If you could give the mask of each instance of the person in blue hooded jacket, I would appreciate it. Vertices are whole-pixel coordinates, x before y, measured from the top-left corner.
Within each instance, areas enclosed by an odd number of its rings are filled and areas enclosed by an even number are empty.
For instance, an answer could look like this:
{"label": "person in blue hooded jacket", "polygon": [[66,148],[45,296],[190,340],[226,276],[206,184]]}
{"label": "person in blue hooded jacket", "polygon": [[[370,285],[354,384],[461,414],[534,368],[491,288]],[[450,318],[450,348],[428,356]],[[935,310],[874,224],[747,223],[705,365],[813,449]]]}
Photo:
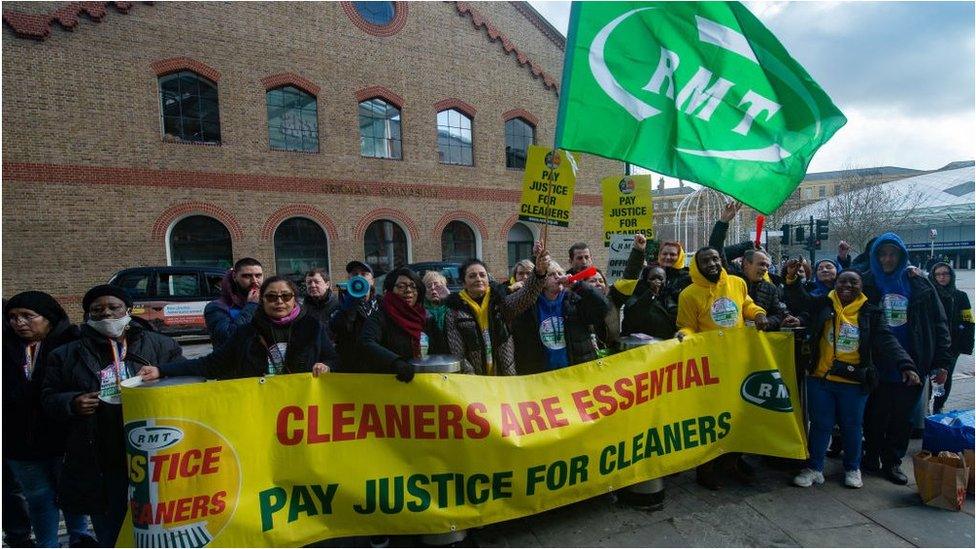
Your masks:
{"label": "person in blue hooded jacket", "polygon": [[[943,384],[951,363],[951,341],[946,315],[935,288],[930,281],[921,276],[910,276],[907,247],[899,236],[890,232],[877,237],[869,250],[869,269],[863,276],[864,292],[870,302],[881,307],[888,325],[900,344],[913,360],[921,377],[931,376]],[[883,472],[884,476],[895,484],[907,485],[907,477],[900,469],[901,459],[905,456],[911,431],[911,415],[922,393],[922,388],[916,379],[907,379],[894,365],[881,362],[879,366],[880,383],[869,399],[865,419],[865,434],[866,446],[862,469],[873,472]]]}

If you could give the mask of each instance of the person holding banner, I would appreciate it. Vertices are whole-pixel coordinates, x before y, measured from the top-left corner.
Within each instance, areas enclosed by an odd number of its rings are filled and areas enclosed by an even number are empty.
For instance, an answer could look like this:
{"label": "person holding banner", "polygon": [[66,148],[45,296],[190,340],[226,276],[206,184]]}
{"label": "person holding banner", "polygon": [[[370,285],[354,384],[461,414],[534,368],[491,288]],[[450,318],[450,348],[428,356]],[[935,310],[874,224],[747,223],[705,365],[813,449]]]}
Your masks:
{"label": "person holding banner", "polygon": [[559,369],[597,359],[597,349],[591,337],[589,326],[602,323],[610,307],[605,297],[584,281],[571,282],[570,278],[555,261],[550,261],[543,291],[538,297],[534,307],[529,307],[513,321],[512,327],[517,355],[518,374],[525,375]]}
{"label": "person holding banner", "polygon": [[[692,284],[682,291],[678,300],[677,325],[679,329],[675,336],[680,340],[689,335],[704,331],[740,327],[744,325],[744,320],[752,320],[759,330],[767,329],[766,311],[754,303],[748,293],[745,281],[741,278],[727,275],[720,253],[715,248],[705,247],[695,253],[690,269]],[[729,454],[701,465],[696,470],[696,482],[711,490],[719,490],[722,485],[717,470],[719,466],[730,470],[736,477],[745,482],[751,481],[755,477],[752,469],[739,454]]]}
{"label": "person holding banner", "polygon": [[200,376],[212,379],[231,379],[272,376],[279,374],[310,372],[315,376],[338,369],[340,361],[323,325],[297,303],[298,287],[289,279],[275,275],[265,280],[260,289],[261,308],[255,314],[251,322],[237,330],[224,346],[215,349],[208,355],[190,360],[164,361],[158,367],[151,365],[143,367],[139,373],[147,381],[163,376]]}
{"label": "person holding banner", "polygon": [[172,362],[182,358],[182,348],[172,338],[154,332],[148,322],[130,316],[132,301],[125,289],[111,285],[100,285],[88,290],[81,303],[88,321],[80,328],[80,339],[57,348],[49,356],[41,393],[43,408],[52,418],[67,424],[66,451],[59,483],[59,500],[65,512],[90,515],[98,543],[104,547],[114,547],[126,513],[128,498],[128,479],[121,399],[121,382],[136,375],[137,365]]}
{"label": "person holding banner", "polygon": [[621,324],[620,309],[622,303],[618,306],[614,296],[621,293],[615,288],[608,286],[606,278],[601,270],[594,267],[596,273],[592,276],[583,280],[588,285],[608,300],[608,310],[604,317],[601,321],[590,326],[591,331],[596,340],[598,349],[610,352],[616,349],[620,336],[620,328]]}
{"label": "person holding banner", "polygon": [[433,318],[429,316],[423,304],[426,289],[420,277],[408,268],[398,268],[387,275],[384,281],[384,293],[379,302],[379,309],[367,320],[362,333],[360,344],[368,373],[395,374],[398,381],[409,382],[414,378],[415,368],[409,361],[423,356],[426,347]]}
{"label": "person holding banner", "polygon": [[837,276],[835,288],[823,296],[814,296],[808,293],[798,281],[797,273],[801,263],[794,258],[786,266],[786,287],[793,299],[811,319],[809,325],[811,340],[814,344],[811,366],[806,382],[807,400],[811,422],[808,440],[810,457],[807,466],[794,479],[795,486],[806,487],[824,482],[823,471],[825,458],[834,425],[840,424],[844,451],[845,487],[860,488],[864,485],[860,473],[863,417],[868,395],[878,384],[878,374],[874,365],[882,360],[895,365],[905,383],[917,382],[918,378],[913,361],[897,341],[885,322],[880,308],[871,304],[863,293],[861,275],[848,269]]}
{"label": "person holding banner", "polygon": [[464,287],[459,293],[449,295],[446,303],[449,309],[445,318],[445,329],[451,354],[461,358],[462,369],[464,373],[480,375],[517,375],[514,341],[508,323],[535,303],[544,286],[550,258],[542,244],[538,242],[534,245],[535,267],[532,275],[521,289],[509,295],[503,284],[491,284],[485,264],[477,259],[470,259],[462,265],[461,271]]}

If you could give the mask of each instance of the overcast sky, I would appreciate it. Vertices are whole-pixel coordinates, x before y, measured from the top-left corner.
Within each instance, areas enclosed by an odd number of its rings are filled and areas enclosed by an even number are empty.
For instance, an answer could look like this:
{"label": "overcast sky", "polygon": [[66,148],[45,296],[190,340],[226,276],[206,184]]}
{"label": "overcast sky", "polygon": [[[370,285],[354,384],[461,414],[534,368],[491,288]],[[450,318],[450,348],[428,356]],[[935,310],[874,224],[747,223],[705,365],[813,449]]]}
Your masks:
{"label": "overcast sky", "polygon": [[[848,168],[890,165],[918,169],[936,169],[954,160],[972,160],[976,154],[976,85],[974,49],[974,2],[816,2],[744,2],[818,82],[849,120],[816,154],[807,173]],[[529,2],[565,35],[568,25],[570,2]]]}

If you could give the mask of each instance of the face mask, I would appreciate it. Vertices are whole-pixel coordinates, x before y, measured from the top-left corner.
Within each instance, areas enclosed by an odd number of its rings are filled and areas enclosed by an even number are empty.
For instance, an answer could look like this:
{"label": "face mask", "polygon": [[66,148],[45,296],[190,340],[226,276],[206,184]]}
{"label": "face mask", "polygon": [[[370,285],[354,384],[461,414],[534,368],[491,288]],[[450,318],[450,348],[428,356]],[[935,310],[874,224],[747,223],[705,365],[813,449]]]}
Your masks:
{"label": "face mask", "polygon": [[127,315],[121,318],[115,319],[110,318],[100,320],[88,319],[87,324],[101,334],[110,338],[118,338],[122,336],[125,330],[131,321],[131,316]]}

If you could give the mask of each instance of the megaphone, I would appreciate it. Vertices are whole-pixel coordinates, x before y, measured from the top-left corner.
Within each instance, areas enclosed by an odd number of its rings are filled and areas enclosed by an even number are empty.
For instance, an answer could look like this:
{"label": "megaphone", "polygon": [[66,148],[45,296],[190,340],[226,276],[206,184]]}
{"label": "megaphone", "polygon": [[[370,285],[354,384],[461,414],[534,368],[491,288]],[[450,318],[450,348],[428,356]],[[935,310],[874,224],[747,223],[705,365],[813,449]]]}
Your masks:
{"label": "megaphone", "polygon": [[352,297],[358,299],[362,298],[368,295],[371,289],[369,281],[364,276],[357,275],[350,278],[347,283],[346,289],[348,294]]}

